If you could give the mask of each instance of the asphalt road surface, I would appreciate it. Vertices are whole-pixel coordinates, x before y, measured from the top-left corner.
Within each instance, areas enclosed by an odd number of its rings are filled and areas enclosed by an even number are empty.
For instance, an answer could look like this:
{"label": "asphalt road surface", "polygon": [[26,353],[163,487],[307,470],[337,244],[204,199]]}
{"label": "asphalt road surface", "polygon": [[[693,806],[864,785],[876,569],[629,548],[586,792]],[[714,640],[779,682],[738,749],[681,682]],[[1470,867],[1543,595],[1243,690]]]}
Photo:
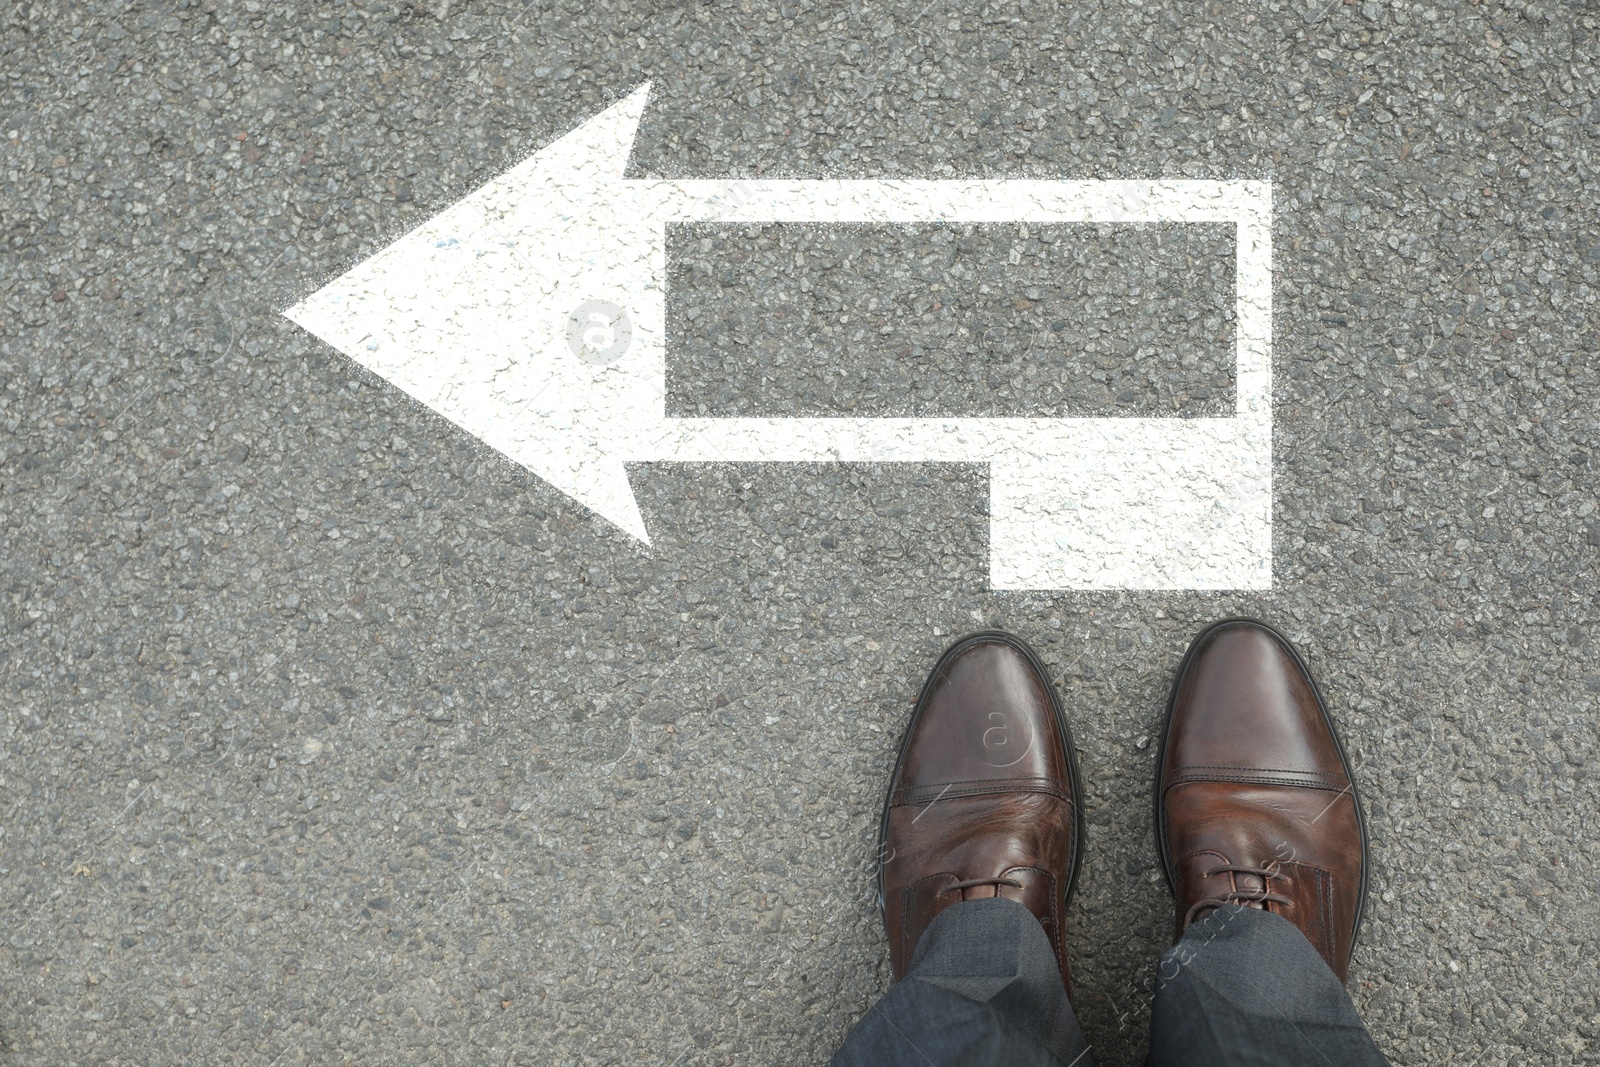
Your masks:
{"label": "asphalt road surface", "polygon": [[[1600,1063],[1597,885],[1600,331],[1600,10],[1563,2],[785,2],[4,2],[0,33],[0,1064],[765,1064],[822,1062],[891,979],[870,879],[877,818],[895,739],[926,670],[955,633],[1002,625],[1034,642],[1053,672],[1080,743],[1091,839],[1069,923],[1079,1015],[1104,1065],[1141,1061],[1155,964],[1173,922],[1152,839],[1149,792],[1165,689],[1187,641],[1208,619],[1258,614],[1299,642],[1340,721],[1372,823],[1373,892],[1350,989],[1377,1042],[1397,1065]],[[647,80],[654,87],[627,173],[652,177],[1267,178],[1274,189],[1274,586],[1267,592],[990,591],[986,471],[979,465],[652,464],[631,473],[654,543],[638,543],[287,321],[281,310]],[[673,231],[669,407],[700,414],[1217,414],[1233,394],[1227,232],[1079,227],[1025,235],[1007,226],[833,232],[728,225]]]}

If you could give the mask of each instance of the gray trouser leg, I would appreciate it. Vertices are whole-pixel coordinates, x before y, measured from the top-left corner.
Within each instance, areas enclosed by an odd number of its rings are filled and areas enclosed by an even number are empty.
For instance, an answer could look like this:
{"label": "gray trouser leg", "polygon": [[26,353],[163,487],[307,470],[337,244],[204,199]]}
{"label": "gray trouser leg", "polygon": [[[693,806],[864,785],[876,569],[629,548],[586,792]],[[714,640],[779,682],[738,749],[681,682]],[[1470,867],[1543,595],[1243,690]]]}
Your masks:
{"label": "gray trouser leg", "polygon": [[1001,897],[961,902],[940,913],[919,939],[908,975],[865,1015],[832,1061],[834,1067],[1091,1067],[1095,1065],[1066,996],[1056,959],[1041,925],[1024,906]]}
{"label": "gray trouser leg", "polygon": [[1389,1067],[1361,1022],[1343,985],[1299,929],[1283,918],[1259,910],[1226,905],[1190,926],[1178,943],[1163,956],[1157,971],[1148,1067],[1301,1067]]}

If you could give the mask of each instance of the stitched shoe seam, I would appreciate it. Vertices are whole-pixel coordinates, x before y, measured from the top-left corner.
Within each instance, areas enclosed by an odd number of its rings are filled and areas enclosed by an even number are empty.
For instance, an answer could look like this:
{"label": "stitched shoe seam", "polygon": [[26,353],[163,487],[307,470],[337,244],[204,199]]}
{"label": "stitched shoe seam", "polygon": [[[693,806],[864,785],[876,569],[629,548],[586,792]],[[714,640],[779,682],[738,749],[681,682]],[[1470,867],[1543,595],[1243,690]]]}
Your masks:
{"label": "stitched shoe seam", "polygon": [[1185,764],[1178,765],[1184,770],[1246,771],[1250,772],[1300,774],[1321,777],[1338,780],[1345,777],[1342,773],[1325,772],[1303,769],[1248,766],[1242,765],[1213,765]]}
{"label": "stitched shoe seam", "polygon": [[956,780],[936,782],[925,785],[898,785],[897,790],[914,790],[936,788],[947,786],[960,786],[976,784],[1019,782],[1035,782],[1056,784],[1060,780],[1049,776],[1014,776],[1005,778],[985,778]]}
{"label": "stitched shoe seam", "polygon": [[1194,775],[1182,774],[1167,782],[1162,791],[1163,797],[1173,787],[1179,784],[1188,784],[1208,782],[1229,782],[1278,785],[1290,788],[1301,788],[1340,792],[1350,791],[1352,785],[1347,781],[1341,784],[1299,780],[1294,780],[1281,776],[1263,776],[1206,774]]}
{"label": "stitched shoe seam", "polygon": [[1047,779],[1004,779],[980,780],[963,783],[937,783],[933,785],[896,789],[890,800],[890,807],[926,806],[942,799],[962,798],[1010,793],[1032,793],[1052,796],[1072,806],[1073,802],[1070,793],[1059,784]]}

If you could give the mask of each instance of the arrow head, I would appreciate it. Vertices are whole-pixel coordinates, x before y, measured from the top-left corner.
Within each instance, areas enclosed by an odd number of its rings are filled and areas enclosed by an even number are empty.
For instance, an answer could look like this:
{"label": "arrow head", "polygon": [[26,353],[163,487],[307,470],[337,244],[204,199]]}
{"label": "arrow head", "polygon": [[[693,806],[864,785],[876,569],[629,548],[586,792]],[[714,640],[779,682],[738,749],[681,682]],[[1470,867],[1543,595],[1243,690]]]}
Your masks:
{"label": "arrow head", "polygon": [[664,419],[661,274],[665,258],[658,222],[622,179],[648,95],[649,84],[542,149],[284,312],[288,318],[628,533],[649,542],[624,466],[630,440]]}

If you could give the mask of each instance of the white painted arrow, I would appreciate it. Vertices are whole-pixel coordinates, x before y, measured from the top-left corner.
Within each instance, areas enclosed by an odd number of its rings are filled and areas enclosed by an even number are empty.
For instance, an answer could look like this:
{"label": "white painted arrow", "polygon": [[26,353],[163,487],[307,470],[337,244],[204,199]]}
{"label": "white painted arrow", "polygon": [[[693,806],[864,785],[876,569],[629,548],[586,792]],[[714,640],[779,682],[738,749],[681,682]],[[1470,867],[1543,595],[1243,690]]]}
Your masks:
{"label": "white painted arrow", "polygon": [[[297,323],[627,532],[649,542],[624,464],[639,461],[984,462],[991,468],[991,584],[996,588],[1265,588],[1271,582],[1270,185],[1264,182],[968,180],[629,180],[623,174],[648,95],[647,84],[284,312]],[[1232,222],[1237,225],[1236,410],[1229,418],[667,418],[665,412],[665,296],[667,223],[711,219],[727,222]],[[569,342],[574,309],[599,301],[625,311],[633,337],[620,359],[597,366]]]}

